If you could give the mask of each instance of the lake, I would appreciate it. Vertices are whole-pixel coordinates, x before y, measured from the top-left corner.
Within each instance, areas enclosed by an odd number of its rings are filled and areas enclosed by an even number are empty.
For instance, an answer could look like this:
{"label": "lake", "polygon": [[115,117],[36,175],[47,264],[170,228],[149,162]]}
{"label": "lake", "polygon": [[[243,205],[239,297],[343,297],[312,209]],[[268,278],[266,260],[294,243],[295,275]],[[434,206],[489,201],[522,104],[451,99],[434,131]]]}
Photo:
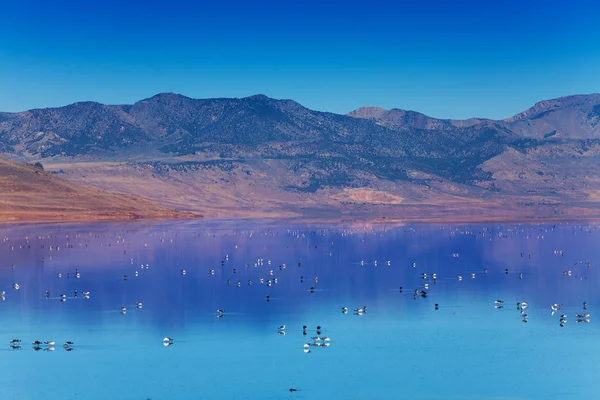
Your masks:
{"label": "lake", "polygon": [[599,328],[594,318],[600,303],[598,264],[600,260],[600,231],[595,224],[563,223],[537,225],[509,224],[373,226],[289,225],[283,223],[196,221],[192,222],[0,226],[0,322],[0,354],[4,371],[0,377],[0,399],[153,399],[592,399],[598,393],[594,383],[600,376]]}

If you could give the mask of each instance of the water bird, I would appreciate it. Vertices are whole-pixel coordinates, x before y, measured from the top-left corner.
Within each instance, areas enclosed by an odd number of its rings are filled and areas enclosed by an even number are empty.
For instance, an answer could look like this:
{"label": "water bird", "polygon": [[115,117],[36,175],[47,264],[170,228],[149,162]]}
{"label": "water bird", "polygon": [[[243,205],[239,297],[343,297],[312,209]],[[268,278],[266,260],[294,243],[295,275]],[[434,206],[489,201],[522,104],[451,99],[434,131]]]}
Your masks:
{"label": "water bird", "polygon": [[210,269],[209,271],[210,275],[214,275],[215,274],[215,270],[214,269]]}
{"label": "water bird", "polygon": [[19,290],[20,286],[18,283],[14,283],[12,286],[13,290]]}
{"label": "water bird", "polygon": [[290,392],[296,392],[300,389],[293,388],[290,388],[289,391]]}
{"label": "water bird", "polygon": [[19,339],[12,339],[10,342],[10,344],[16,344],[21,343],[21,340]]}
{"label": "water bird", "polygon": [[125,314],[126,312],[126,307],[123,306],[119,308],[121,314]]}
{"label": "water bird", "polygon": [[505,302],[502,300],[495,300],[494,303],[497,304],[502,304]]}
{"label": "water bird", "polygon": [[55,344],[55,342],[53,341],[45,341],[44,344],[50,346],[54,346]]}
{"label": "water bird", "polygon": [[42,344],[42,342],[37,340],[31,343],[33,344],[31,345],[38,346]]}
{"label": "water bird", "polygon": [[583,304],[583,309],[586,310],[587,308],[587,302],[584,301]]}
{"label": "water bird", "polygon": [[136,307],[137,309],[141,309],[143,307],[143,303],[138,301],[137,303],[136,301]]}
{"label": "water bird", "polygon": [[163,343],[173,343],[174,339],[169,337],[164,337],[163,339]]}
{"label": "water bird", "polygon": [[75,343],[72,341],[67,341],[62,345],[65,347],[69,347],[73,345]]}
{"label": "water bird", "polygon": [[180,271],[181,275],[186,275],[187,271],[184,269],[183,269]]}
{"label": "water bird", "polygon": [[460,281],[462,281],[463,277],[462,279],[462,276],[457,276],[457,280]]}
{"label": "water bird", "polygon": [[581,314],[576,314],[576,317],[579,319],[589,318],[590,316],[590,314],[588,313],[585,313]]}
{"label": "water bird", "polygon": [[278,326],[277,329],[281,331],[285,330],[286,326],[284,325],[280,325],[282,326]]}
{"label": "water bird", "polygon": [[471,273],[470,276],[470,278],[474,279],[475,277],[475,273]]}
{"label": "water bird", "polygon": [[348,308],[346,307],[342,307],[341,309],[343,313],[347,313],[348,312]]}

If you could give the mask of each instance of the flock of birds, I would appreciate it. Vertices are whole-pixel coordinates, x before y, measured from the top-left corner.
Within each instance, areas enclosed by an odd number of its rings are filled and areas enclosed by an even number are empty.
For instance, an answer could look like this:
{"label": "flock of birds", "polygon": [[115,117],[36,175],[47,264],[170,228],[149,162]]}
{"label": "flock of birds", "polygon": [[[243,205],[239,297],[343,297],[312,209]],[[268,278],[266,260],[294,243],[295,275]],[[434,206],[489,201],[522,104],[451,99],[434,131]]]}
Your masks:
{"label": "flock of birds", "polygon": [[[54,351],[56,345],[55,341],[42,341],[36,340],[32,342],[32,348],[34,351],[38,351],[42,350],[47,351]],[[10,347],[14,350],[18,350],[22,348],[22,339],[12,339],[10,342]],[[62,346],[64,350],[69,352],[73,350],[74,341],[66,341]]]}
{"label": "flock of birds", "polygon": [[[221,281],[232,287],[257,286],[272,287],[288,277],[283,272],[289,269],[288,264],[282,263],[276,266],[271,260],[259,256],[249,263],[231,265],[229,255],[225,255],[220,262],[220,268],[208,267],[208,277],[220,277]],[[435,286],[443,279],[447,282],[450,279],[460,282],[466,277],[476,279],[478,272],[468,271],[464,274],[448,277],[443,271],[431,272],[421,272],[416,262],[409,262],[406,267],[415,271],[415,276],[422,278],[417,287],[411,285],[406,291],[403,285],[398,287],[400,293],[412,293],[414,300],[430,296]],[[328,348],[331,344],[331,338],[323,333],[322,325],[312,328],[302,325],[303,342],[302,348],[304,353],[309,354],[316,349]],[[46,254],[39,261],[46,263],[52,260],[52,254],[77,247],[89,247],[91,238],[107,238],[98,234],[67,236],[67,243],[62,245],[41,245]],[[142,258],[138,253],[137,257],[126,256],[130,266],[138,265],[119,277],[125,281],[140,277],[150,269],[150,263],[145,261],[141,263]],[[72,297],[63,292],[54,298],[50,290],[45,290],[45,298],[65,302],[69,299],[90,299],[90,291],[79,291],[74,289]],[[126,241],[122,233],[111,237],[112,243],[103,242],[102,246],[109,247],[113,246],[122,250],[124,255],[135,249]],[[401,263],[387,259],[382,260],[361,260],[356,263],[362,268],[370,265],[374,267],[382,266],[388,268]],[[559,326],[564,327],[569,319],[561,303],[553,303],[550,308],[551,316],[559,314]],[[55,341],[40,341],[36,340],[32,342],[33,351],[55,351]],[[587,303],[583,301],[583,310],[574,314],[575,323],[590,323],[590,316]],[[320,277],[311,274],[311,276],[300,275],[299,279],[300,283],[310,282],[309,293],[314,295]],[[528,310],[530,306],[528,301],[516,302],[516,307],[524,324],[529,321]],[[354,308],[341,307],[341,312],[359,317],[367,314],[367,305]],[[83,276],[77,267],[74,271],[56,273],[56,279],[79,279]],[[139,310],[143,308],[143,301],[136,301],[131,305],[122,305],[117,308],[119,314],[126,315],[129,307]],[[8,250],[29,249],[33,240],[26,236],[25,243],[18,246],[11,245]],[[178,267],[178,273],[183,277],[200,273],[198,269],[189,270]],[[300,239],[306,239],[310,234],[299,231],[287,230],[288,234]],[[9,344],[11,349],[18,350],[22,348],[22,340],[13,338]],[[163,337],[162,344],[166,347],[172,346],[175,341],[172,337]],[[75,343],[67,340],[61,347],[66,351],[72,351]],[[494,300],[494,308],[499,309],[505,308],[505,300]],[[286,335],[286,325],[279,325],[276,330],[277,334]],[[226,314],[224,309],[220,308],[216,310],[216,318],[223,318]],[[590,268],[591,262],[578,260],[575,264]],[[459,234],[476,235],[468,231],[452,231],[451,236]],[[346,230],[337,233],[343,236],[351,235],[358,231]],[[11,290],[16,291],[21,290],[21,285],[15,282],[11,284]],[[36,237],[40,240],[48,239],[57,241],[58,237],[50,235],[46,237]],[[563,271],[562,275],[568,277],[573,276],[573,271],[568,269]],[[302,262],[297,260],[291,264],[298,268],[303,268]],[[7,294],[5,289],[0,294],[0,301],[6,300]],[[261,235],[276,236],[272,230],[266,230]],[[461,258],[461,253],[454,252],[449,255],[453,258]],[[555,249],[553,254],[564,257],[565,253]],[[271,302],[271,295],[267,293],[265,297],[266,303]],[[169,238],[161,237],[159,242],[164,243]],[[484,268],[480,272],[488,276],[488,270]],[[518,279],[523,279],[523,273],[518,271]],[[434,309],[439,311],[439,303],[434,303]],[[9,242],[9,237],[5,236],[2,242]],[[292,387],[288,391],[293,392],[300,390]],[[506,268],[503,272],[508,275],[510,270]],[[249,231],[248,237],[257,234]],[[328,232],[322,231],[320,236],[324,236]],[[481,236],[490,235],[484,231]],[[324,245],[334,245],[332,241]],[[149,247],[147,242],[142,247]],[[258,271],[252,274],[247,271]],[[526,256],[521,252],[521,258]],[[234,250],[239,247],[236,243]],[[14,263],[10,268],[15,269]],[[176,239],[177,234],[170,241]]]}

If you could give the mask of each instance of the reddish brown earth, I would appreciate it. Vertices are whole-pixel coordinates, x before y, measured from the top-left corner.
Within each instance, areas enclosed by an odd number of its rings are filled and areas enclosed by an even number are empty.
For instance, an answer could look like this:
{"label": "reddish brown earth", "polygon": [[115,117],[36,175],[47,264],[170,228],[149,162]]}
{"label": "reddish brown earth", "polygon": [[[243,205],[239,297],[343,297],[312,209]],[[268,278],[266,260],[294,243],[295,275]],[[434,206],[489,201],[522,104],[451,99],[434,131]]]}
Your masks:
{"label": "reddish brown earth", "polygon": [[196,215],[189,213],[177,212],[141,198],[129,195],[114,193],[80,185],[58,177],[31,165],[10,161],[4,157],[0,157],[0,222],[61,221],[116,220],[139,219],[188,218]]}

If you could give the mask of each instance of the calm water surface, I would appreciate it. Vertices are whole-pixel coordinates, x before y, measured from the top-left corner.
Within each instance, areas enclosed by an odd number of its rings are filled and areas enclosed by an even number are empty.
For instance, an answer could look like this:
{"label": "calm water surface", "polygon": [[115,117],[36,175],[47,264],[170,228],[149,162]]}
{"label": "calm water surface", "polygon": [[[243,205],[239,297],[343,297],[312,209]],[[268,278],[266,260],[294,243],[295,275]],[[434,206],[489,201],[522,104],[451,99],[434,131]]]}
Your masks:
{"label": "calm water surface", "polygon": [[[596,225],[484,225],[462,226],[421,225],[390,227],[291,226],[282,224],[180,222],[157,225],[121,224],[2,226],[0,230],[0,292],[6,292],[0,303],[0,398],[7,399],[348,399],[596,399],[600,374],[600,332],[595,313],[600,307],[600,231]],[[55,346],[32,346],[32,341],[55,341]],[[12,339],[21,339],[20,348],[10,348]],[[528,302],[528,309],[517,309],[517,302]],[[174,338],[170,346],[163,345],[163,337]],[[552,315],[551,306],[557,302],[562,306]],[[65,351],[65,341],[75,342]],[[328,336],[328,341],[310,339]]]}

